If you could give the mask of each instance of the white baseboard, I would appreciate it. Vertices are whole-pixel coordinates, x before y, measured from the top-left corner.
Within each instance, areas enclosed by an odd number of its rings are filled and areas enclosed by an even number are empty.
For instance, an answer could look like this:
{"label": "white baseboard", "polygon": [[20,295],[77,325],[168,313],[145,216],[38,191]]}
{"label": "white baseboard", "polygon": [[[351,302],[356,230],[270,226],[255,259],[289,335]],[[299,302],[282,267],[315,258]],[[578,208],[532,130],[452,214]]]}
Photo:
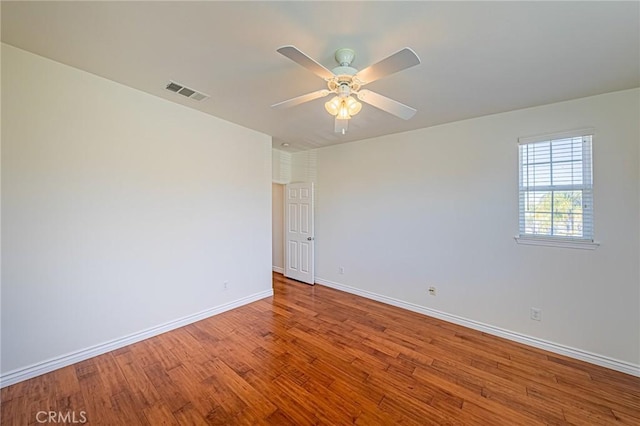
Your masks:
{"label": "white baseboard", "polygon": [[190,315],[135,333],[87,348],[11,371],[0,375],[0,389],[8,386],[55,370],[123,347],[158,335],[233,309],[273,295],[273,288],[248,296]]}
{"label": "white baseboard", "polygon": [[597,354],[529,336],[443,312],[393,298],[357,288],[316,277],[315,282],[319,284],[353,294],[439,319],[527,345],[580,360],[631,375],[640,377],[640,365],[634,364]]}
{"label": "white baseboard", "polygon": [[284,268],[276,266],[273,266],[272,269],[275,272],[282,274],[284,274]]}

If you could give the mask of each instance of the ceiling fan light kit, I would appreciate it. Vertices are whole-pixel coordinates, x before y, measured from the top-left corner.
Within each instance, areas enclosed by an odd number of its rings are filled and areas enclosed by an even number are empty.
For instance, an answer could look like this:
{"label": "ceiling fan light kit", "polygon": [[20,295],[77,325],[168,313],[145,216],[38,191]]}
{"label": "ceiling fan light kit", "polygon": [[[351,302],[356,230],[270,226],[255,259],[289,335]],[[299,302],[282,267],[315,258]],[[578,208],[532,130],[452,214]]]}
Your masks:
{"label": "ceiling fan light kit", "polygon": [[349,96],[343,98],[336,96],[329,101],[325,103],[325,108],[328,113],[341,119],[349,119],[358,113],[362,109],[362,104],[354,99],[353,97]]}
{"label": "ceiling fan light kit", "polygon": [[277,51],[325,80],[327,84],[327,88],[271,105],[275,109],[286,108],[333,94],[336,95],[324,105],[327,112],[335,117],[335,132],[345,135],[348,125],[348,120],[360,112],[363,105],[351,95],[355,95],[359,100],[398,117],[407,120],[411,118],[416,113],[415,109],[389,98],[369,90],[360,90],[362,86],[394,73],[419,64],[420,60],[414,51],[409,48],[405,48],[378,62],[360,71],[350,66],[355,58],[355,53],[352,49],[342,48],[335,51],[335,59],[339,66],[329,70],[293,46],[282,46]]}

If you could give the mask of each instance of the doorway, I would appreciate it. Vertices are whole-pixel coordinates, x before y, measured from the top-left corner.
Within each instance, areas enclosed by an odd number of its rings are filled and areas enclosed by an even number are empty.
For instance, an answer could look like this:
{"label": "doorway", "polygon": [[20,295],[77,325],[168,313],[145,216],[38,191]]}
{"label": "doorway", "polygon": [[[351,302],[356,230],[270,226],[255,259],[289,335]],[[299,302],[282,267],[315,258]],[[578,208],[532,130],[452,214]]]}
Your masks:
{"label": "doorway", "polygon": [[315,284],[314,266],[315,250],[314,217],[314,183],[292,183],[286,185],[284,195],[284,276],[312,285]]}

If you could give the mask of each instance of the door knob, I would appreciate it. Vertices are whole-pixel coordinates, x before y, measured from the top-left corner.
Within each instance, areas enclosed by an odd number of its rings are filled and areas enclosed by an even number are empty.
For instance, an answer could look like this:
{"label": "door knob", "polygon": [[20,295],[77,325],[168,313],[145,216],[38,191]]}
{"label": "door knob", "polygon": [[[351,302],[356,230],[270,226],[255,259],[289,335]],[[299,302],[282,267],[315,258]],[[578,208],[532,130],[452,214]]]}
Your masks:
{"label": "door knob", "polygon": [[314,237],[307,237],[307,240],[310,241],[314,240]]}

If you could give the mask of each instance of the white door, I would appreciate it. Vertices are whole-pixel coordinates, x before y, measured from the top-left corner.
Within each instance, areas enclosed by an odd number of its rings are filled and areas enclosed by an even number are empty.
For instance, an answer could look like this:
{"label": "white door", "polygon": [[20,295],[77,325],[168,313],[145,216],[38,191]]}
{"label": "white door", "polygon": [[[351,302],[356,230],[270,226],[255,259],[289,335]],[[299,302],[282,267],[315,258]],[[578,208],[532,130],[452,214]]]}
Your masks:
{"label": "white door", "polygon": [[285,276],[297,280],[314,285],[314,192],[312,183],[295,183],[286,185],[285,194]]}

